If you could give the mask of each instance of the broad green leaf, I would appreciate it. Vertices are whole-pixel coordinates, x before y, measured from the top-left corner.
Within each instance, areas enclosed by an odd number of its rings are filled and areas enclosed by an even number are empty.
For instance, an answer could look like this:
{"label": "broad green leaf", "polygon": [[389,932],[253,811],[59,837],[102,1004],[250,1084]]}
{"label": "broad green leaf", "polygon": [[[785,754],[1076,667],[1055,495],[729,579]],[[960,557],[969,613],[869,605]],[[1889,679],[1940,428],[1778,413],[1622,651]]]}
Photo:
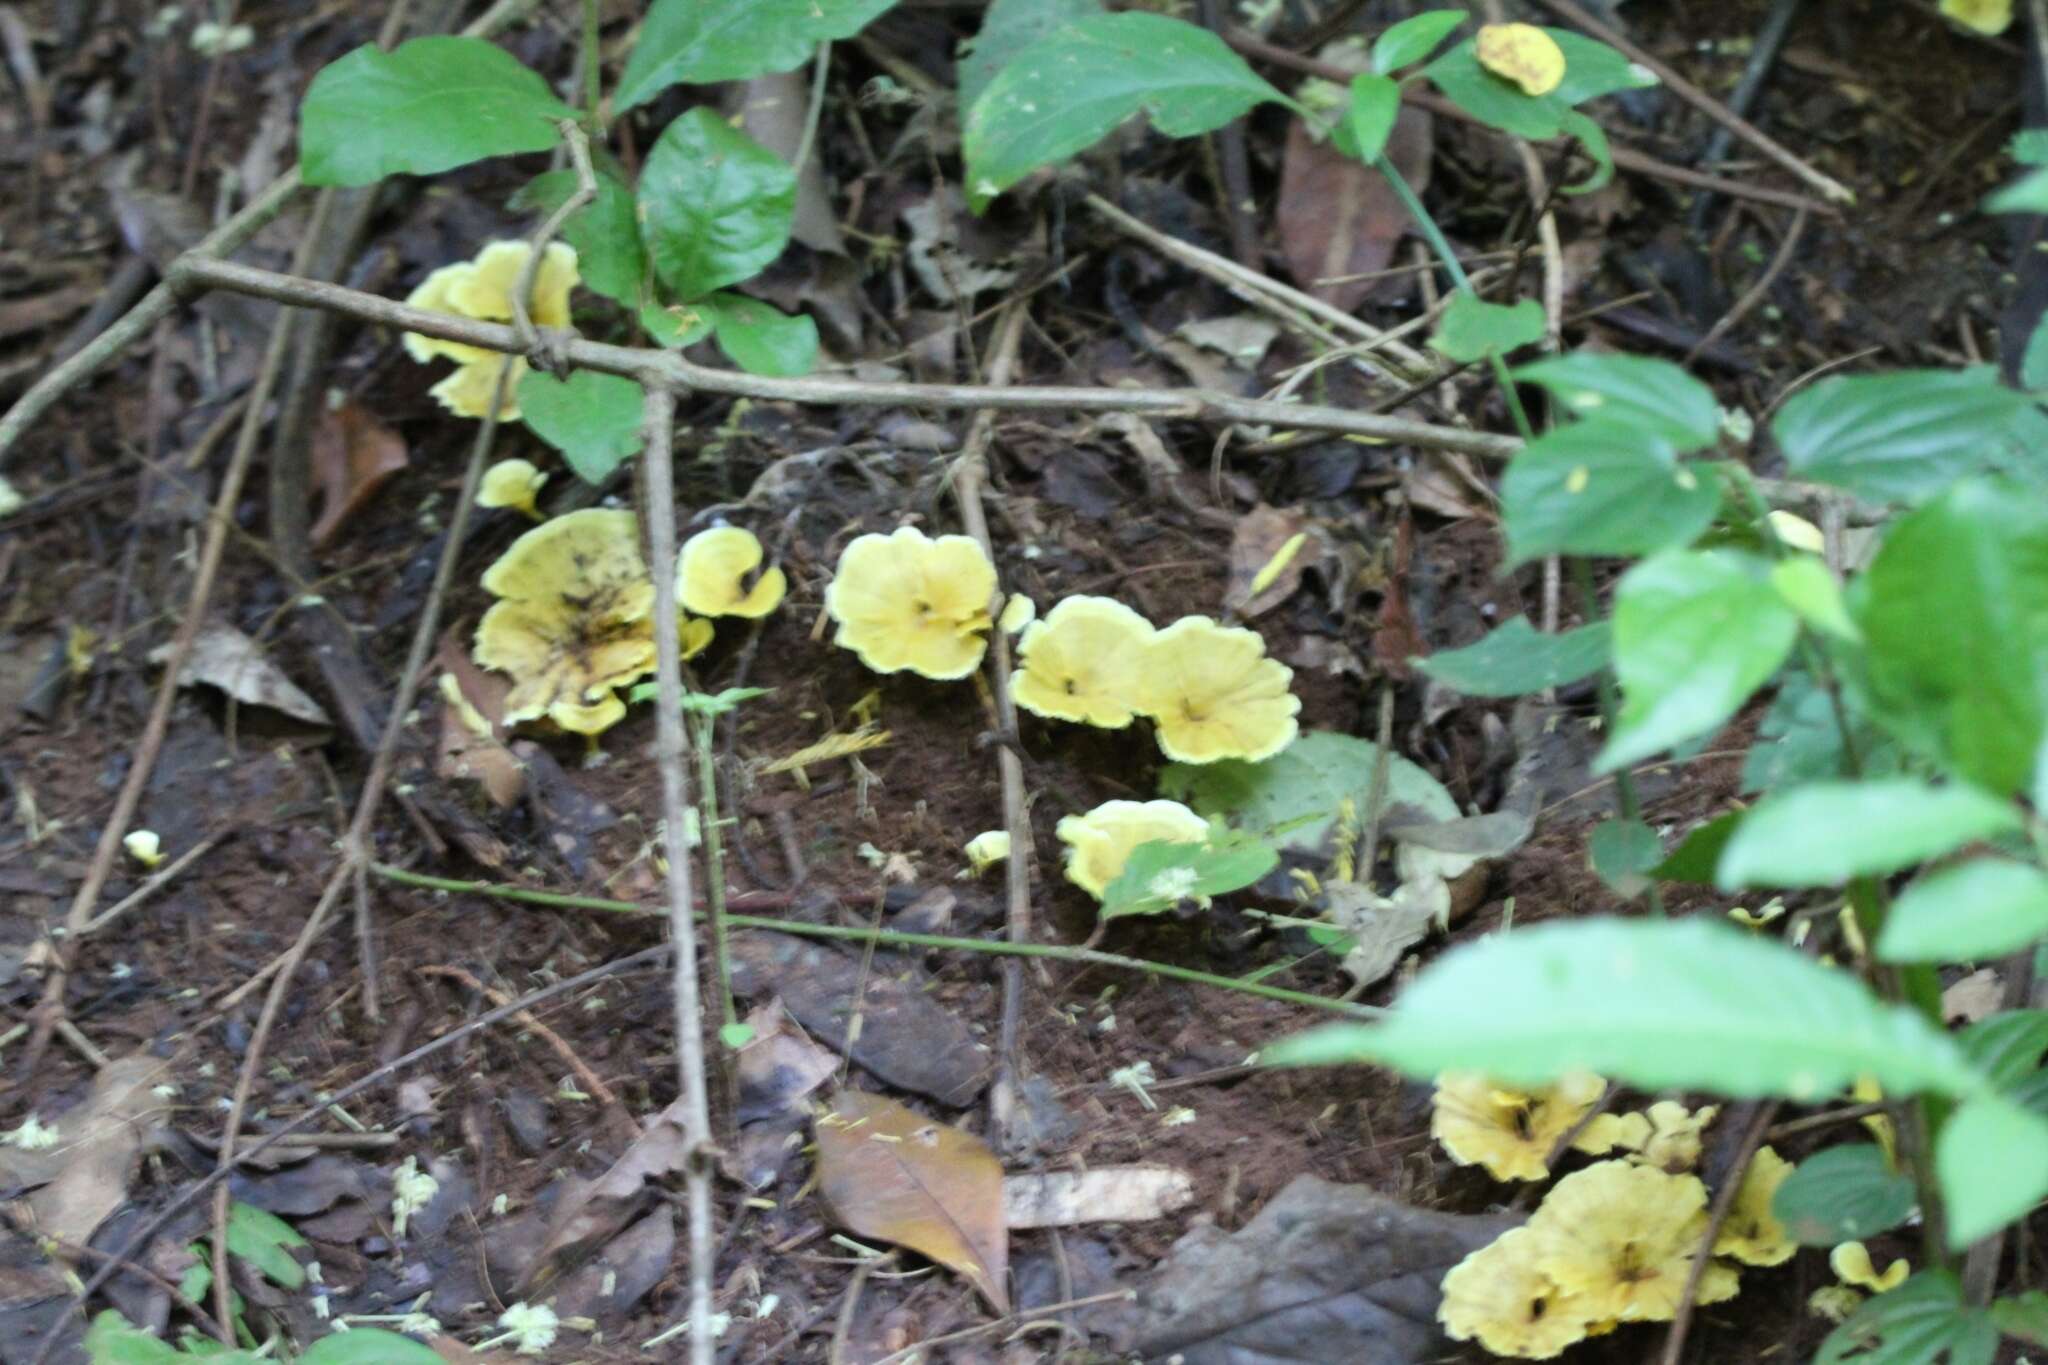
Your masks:
{"label": "broad green leaf", "polygon": [[719,292],[703,300],[718,345],[735,364],[749,373],[780,377],[795,377],[808,374],[815,366],[818,348],[818,334],[815,321],[808,314],[785,315],[767,303],[737,293]]}
{"label": "broad green leaf", "polygon": [[1747,812],[1739,810],[1716,817],[1692,830],[1663,862],[1652,869],[1651,875],[1659,880],[1701,885],[1714,885],[1715,873],[1722,851]]}
{"label": "broad green leaf", "polygon": [[1581,111],[1568,109],[1560,119],[1560,127],[1580,142],[1583,149],[1594,163],[1594,169],[1587,179],[1560,187],[1559,193],[1569,196],[1587,195],[1603,188],[1612,180],[1614,169],[1611,147],[1603,127]]}
{"label": "broad green leaf", "polygon": [[1671,551],[1640,563],[1623,576],[1615,592],[1613,615],[1614,662],[1624,699],[1611,739],[1597,760],[1596,771],[1611,772],[1720,727],[1779,669],[1797,641],[1798,621],[1771,586],[1765,562],[1734,550]]}
{"label": "broad green leaf", "polygon": [[474,38],[438,36],[412,39],[387,52],[366,44],[323,68],[312,81],[301,107],[301,171],[306,184],[357,187],[396,173],[432,174],[493,156],[547,150],[559,140],[553,121],[577,115],[553,96],[542,77],[493,44]]}
{"label": "broad green leaf", "polygon": [[2036,170],[1986,197],[1982,206],[1986,213],[2035,213],[2048,212],[2048,170]]}
{"label": "broad green leaf", "polygon": [[1191,137],[1228,123],[1258,103],[1286,99],[1215,35],[1185,22],[1139,11],[1082,19],[1027,47],[1002,68],[965,114],[962,140],[969,204],[976,211],[1035,169],[1058,162],[1093,145],[1133,114],[1143,112],[1163,136]]}
{"label": "broad green leaf", "polygon": [[1509,464],[1501,482],[1502,514],[1513,564],[1553,554],[1641,555],[1688,545],[1710,526],[1722,499],[1718,482],[1678,463],[1670,446],[1655,435],[1620,425],[1588,421],[1560,427],[1526,446]]}
{"label": "broad green leaf", "polygon": [[1994,369],[1987,366],[1960,370],[1908,370],[1876,375],[1835,376],[1818,382],[1786,401],[1771,424],[1791,471],[1803,478],[1835,484],[1868,499],[1916,501],[1947,487],[1962,476],[1996,466],[1998,454],[2015,417],[2031,403],[2027,395],[2001,385]]}
{"label": "broad green leaf", "polygon": [[226,1239],[230,1253],[247,1261],[271,1280],[288,1289],[297,1289],[305,1283],[305,1269],[290,1255],[289,1248],[306,1246],[306,1239],[287,1223],[267,1211],[236,1201],[230,1205]]}
{"label": "broad green leaf", "polygon": [[1392,25],[1373,43],[1371,58],[1373,72],[1383,75],[1390,75],[1401,68],[1425,59],[1447,36],[1469,17],[1465,11],[1458,9],[1442,9],[1422,12]]}
{"label": "broad green leaf", "polygon": [[1822,1149],[1798,1163],[1773,1197],[1772,1213],[1792,1237],[1804,1245],[1831,1247],[1844,1241],[1868,1239],[1899,1225],[1913,1213],[1918,1201],[1913,1178],[1894,1169],[1881,1148],[1871,1143],[1841,1143]]}
{"label": "broad green leaf", "polygon": [[1997,1351],[1998,1331],[1985,1311],[1964,1304],[1959,1284],[1949,1271],[1931,1270],[1914,1275],[1901,1286],[1867,1301],[1829,1334],[1814,1359],[1814,1365],[1928,1365],[1939,1360],[1948,1365],[1991,1365]]}
{"label": "broad green leaf", "polygon": [[2048,1293],[2036,1288],[2011,1297],[1994,1300],[1989,1309],[1993,1322],[2006,1335],[2040,1347],[2048,1347]]}
{"label": "broad green leaf", "polygon": [[2020,827],[2020,817],[2013,807],[1962,784],[1937,787],[1916,778],[1895,777],[1875,780],[1817,782],[1774,793],[1753,808],[1724,851],[1718,871],[1719,884],[1725,891],[1747,886],[1787,887],[1830,886],[1858,876],[1892,873],[1952,851],[1968,843]]}
{"label": "broad green leaf", "polygon": [[[1845,776],[1845,751],[1835,703],[1806,671],[1788,669],[1775,698],[1759,725],[1757,740],[1747,754],[1740,783],[1744,792],[1768,791],[1812,781]],[[1898,771],[1903,760],[1898,745],[1874,727],[1853,696],[1843,695],[1840,700],[1864,777],[1888,776]]]}
{"label": "broad green leaf", "polygon": [[1973,480],[1960,484],[1894,524],[1860,586],[1854,610],[1867,642],[1867,679],[1876,718],[1908,743],[1936,757],[1957,774],[2002,795],[2024,786],[2048,735],[2048,503],[2036,486]]}
{"label": "broad green leaf", "polygon": [[2024,1215],[2048,1193],[2048,1120],[2006,1097],[1987,1092],[1967,1099],[1943,1122],[1936,1140],[1935,1167],[1943,1199],[1950,1247],[1961,1249]]}
{"label": "broad green leaf", "polygon": [[701,301],[694,305],[675,304],[663,306],[652,303],[643,304],[638,311],[639,321],[659,346],[679,349],[697,343],[712,334],[711,310]]}
{"label": "broad green leaf", "polygon": [[676,83],[712,84],[791,70],[807,61],[819,42],[851,37],[894,4],[896,0],[656,0],[648,9],[613,98],[614,108],[622,112],[643,103]]}
{"label": "broad green leaf", "polygon": [[1252,885],[1278,865],[1278,852],[1269,842],[1243,833],[1214,829],[1207,843],[1146,842],[1133,849],[1120,875],[1105,888],[1101,910],[1102,918],[1163,913],[1190,899],[1206,905],[1208,899]]}
{"label": "broad green leaf", "polygon": [[1588,836],[1588,851],[1594,873],[1611,889],[1626,899],[1642,894],[1649,883],[1649,873],[1663,860],[1663,850],[1656,833],[1640,820],[1613,817],[1596,826]]}
{"label": "broad green leaf", "polygon": [[1714,445],[1720,433],[1720,410],[1711,390],[1677,366],[1665,361],[1622,353],[1603,354],[1583,351],[1519,367],[1512,376],[1518,381],[1540,385],[1575,416],[1650,431],[1682,455]]}
{"label": "broad green leaf", "polygon": [[2005,1092],[2010,1099],[2035,1113],[2048,1119],[2048,1070],[2037,1070],[2026,1075],[2009,1087]]}
{"label": "broad green leaf", "polygon": [[1609,625],[1604,621],[1550,635],[1538,632],[1525,618],[1517,615],[1472,645],[1410,660],[1422,672],[1465,695],[1494,697],[1523,695],[1575,682],[1596,672],[1607,663],[1611,650]]}
{"label": "broad green leaf", "polygon": [[2022,357],[2019,374],[2020,383],[2026,389],[2037,392],[2048,388],[2048,326],[2036,325],[2030,335]]}
{"label": "broad green leaf", "polygon": [[445,1365],[445,1358],[422,1342],[386,1330],[367,1327],[356,1327],[344,1332],[337,1332],[319,1339],[298,1358],[297,1365]]}
{"label": "broad green leaf", "polygon": [[1985,1087],[1951,1038],[1910,1008],[1881,1001],[1850,973],[1823,967],[1795,950],[1708,919],[1636,920],[1598,918],[1543,923],[1455,947],[1421,972],[1381,1023],[1331,1025],[1276,1043],[1261,1053],[1268,1062],[1290,1066],[1375,1061],[1421,1077],[1447,1070],[1478,1070],[1513,1085],[1543,1085],[1572,1070],[1589,1070],[1644,1090],[1701,1089],[1736,1097],[1781,1096],[1803,1102],[1840,1091],[1865,1074],[1897,1096],[1932,1090],[1963,1095]]}
{"label": "broad green leaf", "polygon": [[[596,198],[565,221],[560,234],[577,253],[577,267],[584,286],[627,307],[636,308],[642,296],[646,262],[632,191],[616,177],[601,173],[596,176]],[[543,173],[523,187],[509,205],[516,211],[552,212],[570,198],[577,185],[575,171],[566,170]]]}
{"label": "broad green leaf", "polygon": [[1490,303],[1467,290],[1455,294],[1439,321],[1431,346],[1455,362],[1474,362],[1496,353],[1503,355],[1519,347],[1540,340],[1546,332],[1546,318],[1542,306],[1534,299],[1524,299],[1510,306]]}
{"label": "broad green leaf", "polygon": [[1566,56],[1566,71],[1560,87],[1545,95],[1532,97],[1484,68],[1477,60],[1475,40],[1469,38],[1424,67],[1424,73],[1448,99],[1485,124],[1525,138],[1541,141],[1567,132],[1580,140],[1597,163],[1593,179],[1565,189],[1565,193],[1583,193],[1600,187],[1612,174],[1611,154],[1600,126],[1571,107],[1608,93],[1657,84],[1655,77],[1608,46],[1564,29],[1546,28]]}
{"label": "broad green leaf", "polygon": [[958,79],[958,108],[970,109],[1002,67],[1028,47],[1073,22],[1105,13],[1101,0],[995,0],[987,8],[976,36],[963,44],[956,66]]}
{"label": "broad green leaf", "polygon": [[795,174],[776,154],[734,128],[707,107],[697,107],[680,116],[666,128],[649,153],[641,174],[639,204],[643,240],[656,272],[680,300],[694,301],[717,289],[751,278],[779,256],[789,240],[795,201]]}
{"label": "broad green leaf", "polygon": [[[91,1365],[187,1365],[195,1357],[183,1353],[155,1336],[132,1325],[117,1310],[107,1309],[96,1316],[83,1341]],[[221,1351],[206,1357],[223,1365],[272,1365],[266,1358],[247,1351]]]}
{"label": "broad green leaf", "polygon": [[735,1021],[721,1026],[718,1033],[721,1042],[729,1049],[736,1051],[751,1042],[756,1035],[756,1028],[747,1022]]}
{"label": "broad green leaf", "polygon": [[621,377],[578,369],[562,381],[539,371],[529,371],[520,382],[518,395],[525,424],[560,452],[572,470],[587,483],[600,484],[617,466],[640,449],[644,395],[638,384]]}
{"label": "broad green leaf", "polygon": [[1400,111],[1400,86],[1384,75],[1363,74],[1352,78],[1350,102],[1346,116],[1340,125],[1336,144],[1343,153],[1369,165],[1382,154]]}
{"label": "broad green leaf", "polygon": [[2002,1088],[2016,1084],[2038,1070],[2044,1053],[2048,1053],[2048,1010],[2023,1009],[2000,1012],[1970,1025],[1958,1035],[1958,1042],[1973,1065],[1995,1085]]}
{"label": "broad green leaf", "polygon": [[1808,626],[1818,632],[1851,642],[1860,641],[1861,633],[1848,613],[1840,585],[1822,560],[1814,555],[1797,554],[1776,562],[1770,569],[1770,580],[1783,602]]}
{"label": "broad green leaf", "polygon": [[[1169,764],[1160,772],[1160,795],[1183,801],[1209,819],[1228,817],[1233,825],[1256,834],[1276,834],[1283,849],[1312,850],[1322,847],[1338,814],[1340,803],[1348,798],[1362,819],[1379,750],[1372,742],[1352,736],[1322,731],[1305,732],[1280,754],[1255,764],[1230,759],[1207,764]],[[1434,777],[1407,759],[1390,753],[1387,764],[1387,806],[1412,806],[1437,819],[1455,819],[1460,813],[1456,801]]]}
{"label": "broad green leaf", "polygon": [[1909,887],[1891,906],[1873,951],[1880,961],[1960,963],[1999,957],[2048,937],[2048,875],[2029,865],[2002,858],[1983,857],[1928,874]]}

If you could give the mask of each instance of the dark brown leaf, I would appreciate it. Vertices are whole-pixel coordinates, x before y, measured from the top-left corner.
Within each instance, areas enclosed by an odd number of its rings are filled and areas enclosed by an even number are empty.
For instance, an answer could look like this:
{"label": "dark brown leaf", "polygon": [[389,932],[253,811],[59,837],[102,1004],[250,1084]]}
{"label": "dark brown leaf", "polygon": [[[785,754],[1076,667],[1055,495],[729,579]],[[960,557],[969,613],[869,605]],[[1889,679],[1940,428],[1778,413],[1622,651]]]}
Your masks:
{"label": "dark brown leaf", "polygon": [[[1381,173],[1344,155],[1328,142],[1315,142],[1298,119],[1290,127],[1283,162],[1276,223],[1282,252],[1298,287],[1341,310],[1350,311],[1391,281],[1343,278],[1384,270],[1410,225],[1408,215]],[[1405,179],[1421,194],[1429,179],[1433,126],[1428,112],[1404,105],[1388,144],[1388,154]]]}
{"label": "dark brown leaf", "polygon": [[409,466],[407,444],[398,434],[357,404],[350,402],[333,409],[323,407],[312,434],[311,471],[321,497],[321,513],[310,534],[315,547],[325,545],[349,518],[362,509],[391,477]]}

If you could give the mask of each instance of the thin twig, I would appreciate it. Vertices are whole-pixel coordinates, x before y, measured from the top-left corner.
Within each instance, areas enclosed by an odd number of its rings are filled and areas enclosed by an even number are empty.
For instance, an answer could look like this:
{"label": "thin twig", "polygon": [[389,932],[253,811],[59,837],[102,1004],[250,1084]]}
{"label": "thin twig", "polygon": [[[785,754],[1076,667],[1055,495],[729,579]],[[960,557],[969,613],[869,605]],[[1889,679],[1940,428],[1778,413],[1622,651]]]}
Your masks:
{"label": "thin twig", "polygon": [[1761,276],[1685,355],[1682,363],[1689,366],[1704,352],[1721,339],[1765,298],[1773,285],[1792,259],[1809,218],[1804,209],[1797,211],[1775,255]]}
{"label": "thin twig", "polygon": [[168,865],[152,875],[125,898],[85,923],[79,931],[81,936],[95,933],[124,914],[142,904],[225,838],[226,834],[214,834],[203,839]]}
{"label": "thin twig", "polygon": [[1744,1135],[1736,1156],[1714,1198],[1700,1245],[1693,1259],[1660,1357],[1661,1365],[1680,1365],[1691,1319],[1696,1306],[1699,1287],[1706,1271],[1713,1262],[1714,1243],[1733,1206],[1747,1172],[1779,1107],[1778,1102],[1774,1100],[1762,1104]]}
{"label": "thin twig", "polygon": [[792,163],[792,171],[800,180],[808,159],[814,148],[821,120],[831,62],[831,42],[820,42],[814,61],[813,77],[805,119],[800,138]]}

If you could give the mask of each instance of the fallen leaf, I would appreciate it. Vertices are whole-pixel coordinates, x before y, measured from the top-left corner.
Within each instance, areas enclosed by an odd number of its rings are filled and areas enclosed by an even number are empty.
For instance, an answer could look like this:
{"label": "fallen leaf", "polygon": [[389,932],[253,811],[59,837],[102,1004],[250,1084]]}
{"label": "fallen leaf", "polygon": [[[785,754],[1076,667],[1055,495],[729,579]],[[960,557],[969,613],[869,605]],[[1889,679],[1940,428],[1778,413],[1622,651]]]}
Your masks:
{"label": "fallen leaf", "polygon": [[152,1056],[138,1055],[115,1060],[99,1072],[87,1101],[51,1121],[57,1129],[64,1167],[29,1200],[39,1232],[74,1245],[86,1245],[101,1222],[127,1199],[128,1184],[148,1130],[169,1118],[170,1101],[154,1092],[170,1075],[170,1062]]}
{"label": "fallen leaf", "polygon": [[367,505],[389,479],[409,466],[408,446],[403,438],[357,403],[346,402],[337,408],[322,407],[311,437],[311,464],[313,477],[321,498],[321,513],[310,534],[314,547],[324,546],[350,518]]}
{"label": "fallen leaf", "polygon": [[517,1294],[530,1298],[611,1239],[639,1215],[652,1195],[645,1189],[648,1182],[681,1169],[688,1156],[683,1099],[679,1099],[649,1122],[645,1130],[604,1174],[593,1180],[576,1181],[559,1197],[540,1245],[518,1283]]}
{"label": "fallen leaf", "polygon": [[[195,642],[179,681],[180,686],[210,685],[243,704],[263,706],[309,724],[325,727],[332,724],[323,707],[288,678],[253,639],[230,625],[218,623],[204,627]],[[168,644],[150,653],[151,662],[164,663],[170,654]]]}
{"label": "fallen leaf", "polygon": [[966,1276],[1000,1314],[1009,1312],[1007,1227],[1004,1221],[1003,1173],[995,1154],[977,1137],[921,1115],[892,1100],[858,1091],[842,1091],[815,1124],[820,1192],[833,1217],[852,1234],[907,1247]]}
{"label": "fallen leaf", "polygon": [[1998,1011],[2003,1005],[2004,988],[1998,973],[1993,968],[1980,968],[1949,985],[1943,990],[1941,1000],[1944,1020],[1949,1023],[1974,1023]]}
{"label": "fallen leaf", "polygon": [[1152,1164],[1095,1167],[1084,1171],[1049,1171],[1006,1176],[1002,1184],[1005,1222],[1011,1230],[1070,1226],[1083,1223],[1143,1221],[1163,1217],[1194,1202],[1192,1177],[1177,1168]]}
{"label": "fallen leaf", "polygon": [[[1299,588],[1304,569],[1321,563],[1326,556],[1320,534],[1311,519],[1298,510],[1286,510],[1260,505],[1238,519],[1232,533],[1224,608],[1249,621],[1283,602]],[[1270,567],[1298,536],[1304,537],[1275,573]],[[1262,575],[1269,579],[1262,586],[1259,581]]]}
{"label": "fallen leaf", "polygon": [[813,1042],[786,1014],[780,1000],[773,998],[749,1012],[745,1022],[753,1031],[752,1039],[739,1049],[737,1058],[738,1098],[736,1117],[742,1124],[782,1116],[798,1109],[804,1097],[832,1076],[839,1062],[835,1054]]}
{"label": "fallen leaf", "polygon": [[[1383,174],[1310,137],[1304,122],[1296,119],[1290,128],[1284,154],[1276,223],[1282,253],[1298,288],[1348,313],[1370,298],[1402,293],[1406,277],[1353,278],[1386,270],[1411,221]],[[1427,111],[1404,105],[1389,138],[1386,154],[1419,195],[1424,192],[1430,177],[1434,127]]]}
{"label": "fallen leaf", "polygon": [[445,780],[477,781],[496,807],[507,810],[524,792],[526,768],[506,744],[502,709],[511,684],[503,676],[482,671],[470,657],[460,627],[452,627],[441,639],[435,662],[442,675],[442,702],[435,774]]}

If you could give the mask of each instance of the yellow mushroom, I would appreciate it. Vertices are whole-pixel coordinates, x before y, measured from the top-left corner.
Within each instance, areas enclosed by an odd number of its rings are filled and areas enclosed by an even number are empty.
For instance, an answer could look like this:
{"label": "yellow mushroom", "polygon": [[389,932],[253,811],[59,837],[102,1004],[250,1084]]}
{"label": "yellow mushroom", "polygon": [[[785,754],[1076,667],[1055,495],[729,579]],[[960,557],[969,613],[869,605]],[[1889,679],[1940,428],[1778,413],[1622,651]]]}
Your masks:
{"label": "yellow mushroom", "polygon": [[1901,1285],[1910,1275],[1910,1263],[1904,1258],[1895,1259],[1881,1274],[1877,1270],[1867,1248],[1862,1241],[1849,1241],[1835,1247],[1830,1254],[1829,1262],[1839,1279],[1845,1284],[1866,1289],[1875,1294],[1882,1294]]}
{"label": "yellow mushroom", "polygon": [[873,671],[885,673],[907,670],[938,681],[961,678],[974,671],[983,657],[996,583],[995,569],[976,540],[959,534],[930,538],[914,527],[904,527],[889,535],[869,534],[858,537],[845,548],[825,597],[826,611],[837,624],[834,642],[853,651]]}
{"label": "yellow mushroom", "polygon": [[539,491],[549,477],[526,459],[509,459],[494,463],[484,472],[478,488],[477,505],[487,508],[505,508],[517,510],[537,521],[543,518],[536,501]]}
{"label": "yellow mushroom", "polygon": [[2011,25],[2013,14],[2013,0],[1941,0],[1939,10],[1942,15],[1961,26],[1983,35],[1998,35]]}
{"label": "yellow mushroom", "polygon": [[1777,1191],[1795,1167],[1768,1146],[1762,1146],[1751,1161],[1715,1243],[1714,1253],[1754,1266],[1775,1266],[1791,1259],[1799,1247],[1772,1210]]}
{"label": "yellow mushroom", "polygon": [[1437,1076],[1432,1099],[1431,1134],[1458,1165],[1481,1165],[1496,1181],[1540,1180],[1549,1176],[1548,1159],[1552,1148],[1584,1118],[1605,1091],[1605,1080],[1588,1072],[1573,1072],[1549,1087],[1522,1089],[1506,1086],[1474,1072],[1447,1072]]}
{"label": "yellow mushroom", "polygon": [[1264,642],[1256,632],[1240,627],[1225,627],[1206,617],[1191,615],[1157,632],[1146,647],[1133,700],[1133,709],[1154,719],[1162,751],[1176,761],[1199,764],[1230,758],[1256,762],[1276,754],[1295,739],[1300,702],[1290,691],[1292,670],[1265,655]]}
{"label": "yellow mushroom", "polygon": [[[512,291],[532,252],[524,241],[501,241],[486,245],[473,261],[456,263],[436,269],[407,297],[407,306],[485,321],[507,322],[513,319]],[[486,415],[497,387],[501,365],[509,364],[498,420],[508,422],[520,419],[516,389],[527,368],[526,360],[486,349],[409,332],[402,337],[407,352],[422,364],[439,357],[454,360],[458,368],[429,391],[454,414],[478,419]],[[534,281],[529,316],[537,326],[559,328],[570,325],[569,294],[579,282],[576,252],[564,243],[553,243],[546,249]]]}
{"label": "yellow mushroom", "polygon": [[1112,800],[1082,815],[1067,815],[1056,826],[1056,836],[1068,846],[1065,861],[1065,877],[1100,900],[1111,883],[1120,875],[1133,850],[1146,842],[1201,843],[1208,837],[1208,821],[1186,806],[1171,800],[1134,801]]}
{"label": "yellow mushroom", "polygon": [[[1705,1187],[1696,1176],[1670,1174],[1650,1166],[1605,1160],[1563,1177],[1550,1191],[1526,1226],[1538,1235],[1532,1262],[1565,1294],[1574,1296],[1590,1321],[1671,1321],[1701,1246],[1707,1223]],[[1700,1277],[1696,1301],[1706,1305],[1734,1297],[1740,1286],[1734,1269],[1710,1260]]]}
{"label": "yellow mushroom", "polygon": [[1135,702],[1149,644],[1157,633],[1149,621],[1124,604],[1106,597],[1077,596],[1060,600],[1043,619],[1026,626],[1018,645],[1018,667],[1009,680],[1015,702],[1035,714],[1112,729],[1125,728],[1136,713]]}
{"label": "yellow mushroom", "polygon": [[1552,1359],[1589,1334],[1593,1325],[1579,1298],[1565,1293],[1535,1264],[1541,1239],[1525,1227],[1511,1229],[1481,1249],[1470,1254],[1443,1277],[1438,1316],[1448,1335],[1457,1340],[1474,1340],[1494,1355],[1525,1359]]}
{"label": "yellow mushroom", "polygon": [[733,526],[716,526],[689,537],[678,558],[677,586],[679,602],[687,610],[706,617],[726,615],[755,619],[768,615],[783,600],[787,585],[783,570],[777,566],[755,575],[765,556],[761,544],[752,532]]}

